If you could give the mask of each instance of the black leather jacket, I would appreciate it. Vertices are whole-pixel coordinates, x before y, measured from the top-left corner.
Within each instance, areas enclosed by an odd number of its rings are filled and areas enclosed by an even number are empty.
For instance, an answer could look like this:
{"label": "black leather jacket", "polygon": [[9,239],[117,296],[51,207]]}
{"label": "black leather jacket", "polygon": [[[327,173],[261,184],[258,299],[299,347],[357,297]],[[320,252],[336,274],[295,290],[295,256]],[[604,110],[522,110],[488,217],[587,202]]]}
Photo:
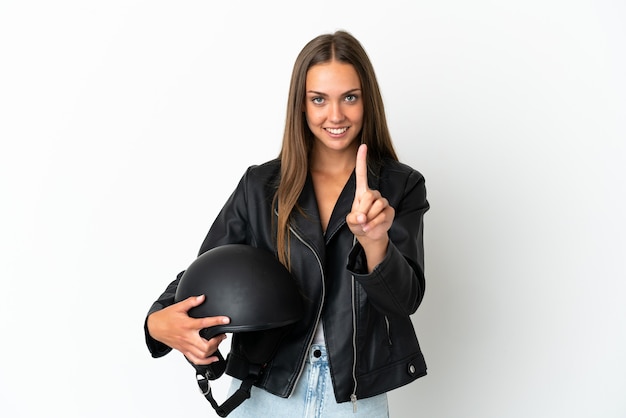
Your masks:
{"label": "black leather jacket", "polygon": [[[257,385],[278,396],[289,397],[300,375],[318,322],[322,320],[336,400],[341,402],[378,395],[411,382],[426,374],[426,366],[409,316],[416,311],[424,295],[423,252],[423,215],[428,209],[424,179],[420,173],[399,162],[387,160],[375,167],[369,167],[368,179],[371,188],[379,190],[395,210],[395,219],[389,231],[390,241],[385,259],[371,273],[367,273],[365,254],[346,224],[345,219],[351,208],[355,192],[354,172],[337,201],[325,234],[321,230],[316,200],[310,177],[306,183],[298,202],[301,210],[294,213],[290,228],[291,268],[305,298],[305,315],[283,340],[274,358],[264,371]],[[200,254],[214,247],[229,243],[243,243],[275,252],[275,217],[272,202],[280,174],[280,161],[274,160],[262,165],[249,168],[217,217],[201,246]],[[234,334],[226,373],[241,379],[246,378],[247,370],[243,365]],[[153,305],[149,313],[172,304],[178,279],[176,279]],[[148,346],[154,358],[166,354],[171,349],[151,338],[146,332]]]}

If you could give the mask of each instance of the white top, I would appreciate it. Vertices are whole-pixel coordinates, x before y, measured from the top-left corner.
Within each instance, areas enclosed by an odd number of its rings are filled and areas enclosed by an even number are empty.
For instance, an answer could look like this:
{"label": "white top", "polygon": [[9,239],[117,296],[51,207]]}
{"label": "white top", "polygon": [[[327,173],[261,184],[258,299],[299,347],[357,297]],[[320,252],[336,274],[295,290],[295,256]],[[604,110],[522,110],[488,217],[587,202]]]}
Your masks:
{"label": "white top", "polygon": [[325,345],[325,340],[322,321],[320,320],[316,329],[313,341],[313,344]]}

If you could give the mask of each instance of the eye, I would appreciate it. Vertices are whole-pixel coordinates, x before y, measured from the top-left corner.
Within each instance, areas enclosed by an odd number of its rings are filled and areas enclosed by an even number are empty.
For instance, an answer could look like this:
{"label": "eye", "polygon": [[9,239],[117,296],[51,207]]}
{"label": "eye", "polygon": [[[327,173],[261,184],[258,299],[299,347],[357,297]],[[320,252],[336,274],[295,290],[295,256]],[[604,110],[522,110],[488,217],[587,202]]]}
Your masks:
{"label": "eye", "polygon": [[318,105],[323,104],[324,100],[324,98],[317,96],[319,97],[315,97],[311,98],[311,102],[314,104]]}
{"label": "eye", "polygon": [[346,102],[353,103],[357,101],[358,100],[358,96],[354,94],[350,94],[346,96],[345,99]]}

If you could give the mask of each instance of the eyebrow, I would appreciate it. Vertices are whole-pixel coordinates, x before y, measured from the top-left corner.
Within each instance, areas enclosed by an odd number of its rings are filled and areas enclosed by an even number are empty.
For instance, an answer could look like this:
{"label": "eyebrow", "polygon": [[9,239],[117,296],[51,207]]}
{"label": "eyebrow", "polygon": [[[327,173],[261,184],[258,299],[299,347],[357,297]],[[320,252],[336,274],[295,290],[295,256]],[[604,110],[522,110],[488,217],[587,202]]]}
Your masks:
{"label": "eyebrow", "polygon": [[[329,96],[325,93],[312,90],[309,90],[305,93],[309,94],[313,94],[323,96]],[[342,93],[342,95],[346,95],[351,94],[355,92],[363,90],[360,88],[355,88],[350,90],[349,90],[346,92]]]}

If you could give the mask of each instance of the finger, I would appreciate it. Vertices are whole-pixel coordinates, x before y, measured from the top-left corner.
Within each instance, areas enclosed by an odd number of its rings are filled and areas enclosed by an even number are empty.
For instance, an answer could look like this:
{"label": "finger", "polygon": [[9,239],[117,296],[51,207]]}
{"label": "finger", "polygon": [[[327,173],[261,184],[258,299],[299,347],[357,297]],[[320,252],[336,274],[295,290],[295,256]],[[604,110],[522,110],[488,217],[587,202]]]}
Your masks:
{"label": "finger", "polygon": [[198,295],[200,296],[192,296],[180,302],[179,301],[179,306],[186,312],[195,307],[201,305],[204,301],[206,296],[202,295]]}
{"label": "finger", "polygon": [[386,207],[389,206],[387,199],[381,197],[377,197],[379,198],[374,199],[370,206],[368,211],[366,213],[368,221],[369,220],[373,219],[386,209]]}
{"label": "finger", "polygon": [[[353,211],[349,213],[346,217],[346,221],[350,227],[352,229],[363,224],[367,219],[366,219],[364,214]],[[361,218],[365,218],[364,220]]]}
{"label": "finger", "polygon": [[387,225],[384,231],[388,230],[388,226],[390,226],[393,219],[394,213],[393,208],[389,207],[382,211],[378,213],[375,217],[371,218],[366,224],[362,225],[363,232],[368,232],[378,227],[383,225]]}
{"label": "finger", "polygon": [[219,349],[219,345],[227,338],[226,334],[219,334],[212,337],[208,340],[202,338],[202,340],[206,345],[204,355],[204,357],[208,357],[208,356],[213,354]]}
{"label": "finger", "polygon": [[228,324],[230,322],[230,318],[226,316],[216,316],[212,317],[206,317],[198,319],[199,329],[209,328],[215,326]]}
{"label": "finger", "polygon": [[194,364],[209,364],[219,360],[217,353],[220,344],[227,338],[226,334],[219,334],[208,340],[201,338],[202,344],[192,347],[185,355],[189,357],[193,357],[195,359]]}
{"label": "finger", "polygon": [[362,193],[355,197],[352,210],[356,214],[355,218],[355,222],[359,224],[364,224],[377,215],[377,207],[375,206],[377,202],[381,197],[379,191],[367,189]]}
{"label": "finger", "polygon": [[368,190],[367,173],[367,147],[365,144],[361,144],[358,149],[356,160],[356,166],[355,170],[356,178],[356,197],[358,197],[366,191]]}
{"label": "finger", "polygon": [[191,348],[190,350],[184,353],[185,357],[194,364],[198,365],[205,364],[210,364],[220,359],[217,355],[217,346],[213,347],[209,347],[207,344],[206,349],[203,349],[196,347]]}
{"label": "finger", "polygon": [[214,355],[207,357],[197,356],[191,353],[186,353],[185,356],[190,362],[196,365],[208,365],[213,363],[219,361],[219,357],[215,355]]}
{"label": "finger", "polygon": [[369,212],[370,208],[374,203],[380,196],[379,192],[375,190],[366,189],[355,199],[355,203],[353,205],[353,210],[362,213],[366,214]]}

